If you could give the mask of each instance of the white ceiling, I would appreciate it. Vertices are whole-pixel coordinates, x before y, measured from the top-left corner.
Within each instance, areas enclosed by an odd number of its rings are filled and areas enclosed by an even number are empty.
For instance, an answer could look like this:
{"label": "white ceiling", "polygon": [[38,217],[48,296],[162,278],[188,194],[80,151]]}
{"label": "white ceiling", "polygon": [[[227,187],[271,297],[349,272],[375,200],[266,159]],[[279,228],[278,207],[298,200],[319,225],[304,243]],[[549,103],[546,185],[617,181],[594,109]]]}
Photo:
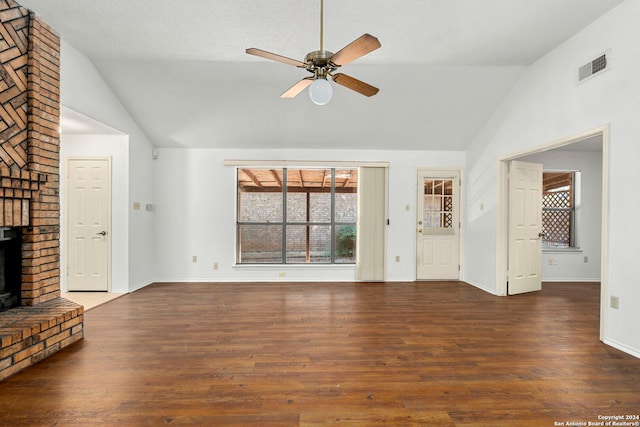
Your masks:
{"label": "white ceiling", "polygon": [[382,89],[371,99],[336,85],[332,102],[322,107],[312,105],[305,92],[290,100],[279,99],[280,94],[309,73],[303,70],[244,54],[247,47],[255,47],[303,61],[305,54],[319,48],[320,0],[18,0],[55,28],[64,40],[88,56],[156,147],[264,148],[397,149],[463,150],[520,76],[523,69],[623,0],[325,0],[325,49],[335,52],[365,32],[378,37],[383,47],[339,70]]}

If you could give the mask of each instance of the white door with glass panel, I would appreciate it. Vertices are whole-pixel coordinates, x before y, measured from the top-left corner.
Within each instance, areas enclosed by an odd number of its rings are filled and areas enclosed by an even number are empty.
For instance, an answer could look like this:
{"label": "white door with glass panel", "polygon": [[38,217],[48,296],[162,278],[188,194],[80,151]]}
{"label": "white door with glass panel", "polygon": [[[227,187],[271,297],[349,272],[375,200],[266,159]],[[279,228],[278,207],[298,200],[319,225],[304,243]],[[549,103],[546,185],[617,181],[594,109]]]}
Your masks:
{"label": "white door with glass panel", "polygon": [[416,259],[417,263],[417,272],[416,276],[418,280],[459,280],[459,274],[460,231],[459,208],[459,186],[460,180],[458,171],[418,171],[418,188],[417,221],[416,227],[417,235]]}
{"label": "white door with glass panel", "polygon": [[508,294],[510,295],[541,290],[541,278],[542,224],[542,164],[511,161],[509,169],[509,221]]}
{"label": "white door with glass panel", "polygon": [[68,240],[67,261],[68,265],[67,284],[68,291],[109,291],[111,196],[111,175],[110,158],[97,158],[95,159],[67,159],[67,190],[68,196],[67,217]]}

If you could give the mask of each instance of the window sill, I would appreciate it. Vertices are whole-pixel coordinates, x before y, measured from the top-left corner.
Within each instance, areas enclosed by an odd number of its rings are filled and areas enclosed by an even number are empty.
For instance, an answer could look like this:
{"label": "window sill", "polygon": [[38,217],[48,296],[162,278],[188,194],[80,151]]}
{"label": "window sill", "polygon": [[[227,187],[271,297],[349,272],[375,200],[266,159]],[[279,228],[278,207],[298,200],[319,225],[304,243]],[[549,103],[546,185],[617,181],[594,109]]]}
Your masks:
{"label": "window sill", "polygon": [[568,248],[549,248],[545,249],[545,248],[542,249],[542,253],[581,253],[582,249],[579,247],[570,247]]}
{"label": "window sill", "polygon": [[338,269],[355,269],[356,264],[308,264],[303,264],[233,264],[232,268],[245,269],[256,269],[269,270],[298,269]]}

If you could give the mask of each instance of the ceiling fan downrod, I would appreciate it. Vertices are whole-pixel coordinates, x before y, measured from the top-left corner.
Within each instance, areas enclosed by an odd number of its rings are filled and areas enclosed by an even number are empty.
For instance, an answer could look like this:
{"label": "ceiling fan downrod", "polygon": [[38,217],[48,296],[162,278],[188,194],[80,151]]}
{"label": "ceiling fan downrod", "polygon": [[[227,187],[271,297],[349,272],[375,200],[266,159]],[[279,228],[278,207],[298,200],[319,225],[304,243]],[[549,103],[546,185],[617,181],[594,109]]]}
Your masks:
{"label": "ceiling fan downrod", "polygon": [[308,53],[305,58],[307,65],[306,69],[314,75],[313,79],[327,79],[327,76],[338,68],[329,61],[334,54],[335,53],[324,50],[324,0],[320,0],[320,48],[319,50]]}
{"label": "ceiling fan downrod", "polygon": [[320,0],[321,4],[320,11],[320,52],[324,51],[324,33],[323,29],[324,17],[324,0]]}

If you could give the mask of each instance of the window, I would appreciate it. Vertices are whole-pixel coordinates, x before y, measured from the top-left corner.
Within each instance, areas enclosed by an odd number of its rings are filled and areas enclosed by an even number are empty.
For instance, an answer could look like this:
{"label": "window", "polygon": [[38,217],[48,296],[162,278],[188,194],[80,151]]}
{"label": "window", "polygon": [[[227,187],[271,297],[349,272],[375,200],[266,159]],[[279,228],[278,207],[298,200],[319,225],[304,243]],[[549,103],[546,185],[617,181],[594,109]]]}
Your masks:
{"label": "window", "polygon": [[294,168],[254,169],[238,168],[237,173],[237,263],[242,264],[302,264],[307,263],[344,264],[355,263],[356,249],[357,177],[357,169],[313,168],[306,169]]}
{"label": "window", "polygon": [[543,179],[542,224],[544,234],[543,241],[543,249],[555,249],[572,248],[576,246],[575,219],[576,182],[579,175],[577,172],[543,172]]}
{"label": "window", "polygon": [[425,234],[440,234],[447,231],[452,231],[453,223],[453,179],[439,178],[435,179],[429,178],[425,178],[424,183],[424,199],[423,204],[424,208],[423,217],[423,226]]}

